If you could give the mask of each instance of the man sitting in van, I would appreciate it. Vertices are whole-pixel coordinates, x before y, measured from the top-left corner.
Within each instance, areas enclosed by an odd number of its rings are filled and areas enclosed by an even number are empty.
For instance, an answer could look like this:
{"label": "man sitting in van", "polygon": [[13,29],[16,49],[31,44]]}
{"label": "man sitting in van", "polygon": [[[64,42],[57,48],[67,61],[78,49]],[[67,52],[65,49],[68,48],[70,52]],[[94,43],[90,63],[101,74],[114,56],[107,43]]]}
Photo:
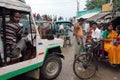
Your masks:
{"label": "man sitting in van", "polygon": [[[15,47],[18,41],[18,35],[20,35],[23,28],[23,26],[22,28],[19,24],[21,15],[19,11],[11,11],[10,16],[10,18],[9,22],[6,23],[6,55],[9,57],[18,57],[19,56],[18,52],[15,52],[13,55],[12,51],[16,48]],[[2,31],[1,31],[2,33],[4,32]]]}

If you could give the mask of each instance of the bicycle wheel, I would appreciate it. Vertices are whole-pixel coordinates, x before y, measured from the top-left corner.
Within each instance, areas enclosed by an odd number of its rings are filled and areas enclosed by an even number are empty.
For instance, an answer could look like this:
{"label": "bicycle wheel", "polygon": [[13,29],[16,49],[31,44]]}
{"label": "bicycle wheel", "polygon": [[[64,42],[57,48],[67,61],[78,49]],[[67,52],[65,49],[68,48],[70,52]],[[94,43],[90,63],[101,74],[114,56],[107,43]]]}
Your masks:
{"label": "bicycle wheel", "polygon": [[93,55],[91,54],[86,52],[82,52],[74,61],[73,66],[73,70],[76,76],[80,79],[89,79],[90,78],[96,73],[97,67],[95,60],[93,60]]}

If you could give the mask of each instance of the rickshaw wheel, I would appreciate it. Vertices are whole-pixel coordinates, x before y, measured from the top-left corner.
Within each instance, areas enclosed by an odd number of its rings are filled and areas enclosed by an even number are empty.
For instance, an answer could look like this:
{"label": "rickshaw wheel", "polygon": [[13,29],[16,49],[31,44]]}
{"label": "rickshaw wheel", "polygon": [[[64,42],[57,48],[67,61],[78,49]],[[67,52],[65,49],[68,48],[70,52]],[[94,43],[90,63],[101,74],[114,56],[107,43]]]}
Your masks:
{"label": "rickshaw wheel", "polygon": [[76,76],[80,79],[88,79],[95,75],[95,74],[97,70],[97,66],[95,60],[93,59],[93,55],[89,54],[91,53],[85,53],[83,52],[77,57],[76,58],[74,61],[73,66],[73,70]]}

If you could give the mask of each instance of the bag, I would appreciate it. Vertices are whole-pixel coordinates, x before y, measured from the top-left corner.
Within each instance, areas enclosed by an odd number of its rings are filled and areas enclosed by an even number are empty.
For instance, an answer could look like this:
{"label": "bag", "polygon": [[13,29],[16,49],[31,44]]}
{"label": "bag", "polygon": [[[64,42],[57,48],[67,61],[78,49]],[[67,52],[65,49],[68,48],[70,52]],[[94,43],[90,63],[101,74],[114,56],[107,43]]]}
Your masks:
{"label": "bag", "polygon": [[46,38],[49,40],[53,40],[54,38],[54,34],[53,30],[50,29],[46,31]]}
{"label": "bag", "polygon": [[64,35],[65,33],[64,29],[60,29],[60,31],[59,31],[61,35]]}

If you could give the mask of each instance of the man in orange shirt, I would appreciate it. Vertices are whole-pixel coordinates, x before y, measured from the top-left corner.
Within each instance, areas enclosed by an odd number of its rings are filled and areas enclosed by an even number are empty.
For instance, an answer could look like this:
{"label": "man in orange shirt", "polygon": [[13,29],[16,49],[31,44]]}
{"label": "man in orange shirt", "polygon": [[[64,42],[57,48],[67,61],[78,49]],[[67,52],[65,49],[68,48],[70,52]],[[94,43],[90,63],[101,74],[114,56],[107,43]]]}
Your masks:
{"label": "man in orange shirt", "polygon": [[84,22],[84,20],[85,19],[81,18],[79,19],[78,20],[78,21],[75,25],[75,36],[77,40],[78,44],[80,44],[80,40],[79,39],[83,38],[84,34],[83,31],[82,26]]}
{"label": "man in orange shirt", "polygon": [[81,18],[79,19],[78,20],[78,21],[75,25],[75,37],[74,38],[75,42],[74,40],[75,53],[75,57],[76,59],[76,55],[80,53],[81,50],[83,45],[84,45],[84,41],[85,43],[83,36],[84,38],[84,35],[82,27],[83,24],[85,19]]}

